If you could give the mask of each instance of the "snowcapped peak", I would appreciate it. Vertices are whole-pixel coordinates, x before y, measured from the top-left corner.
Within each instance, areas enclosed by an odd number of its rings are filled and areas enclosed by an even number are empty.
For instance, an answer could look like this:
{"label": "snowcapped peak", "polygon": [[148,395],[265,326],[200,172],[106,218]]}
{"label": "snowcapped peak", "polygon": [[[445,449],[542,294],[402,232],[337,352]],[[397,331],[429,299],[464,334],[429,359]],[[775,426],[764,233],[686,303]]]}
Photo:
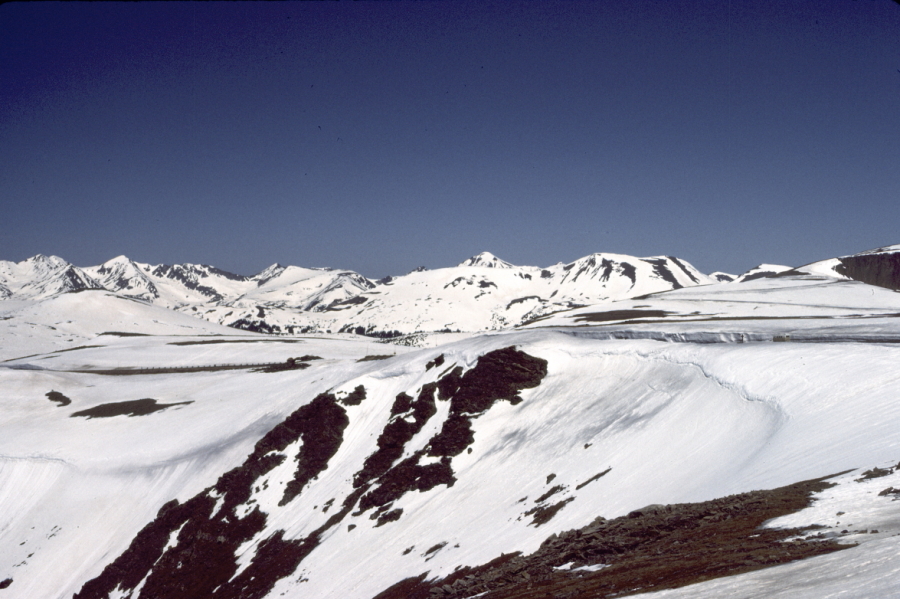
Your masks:
{"label": "snowcapped peak", "polygon": [[277,277],[285,271],[286,267],[278,263],[274,263],[253,277],[252,280],[257,280],[257,286],[261,286],[267,282]]}
{"label": "snowcapped peak", "polygon": [[50,267],[60,267],[69,265],[69,263],[63,259],[59,257],[51,255],[50,257],[42,254],[38,254],[24,261],[25,264],[34,265],[44,265]]}
{"label": "snowcapped peak", "polygon": [[105,262],[104,265],[109,265],[109,266],[117,264],[133,264],[133,261],[125,255],[119,255]]}
{"label": "snowcapped peak", "polygon": [[493,268],[514,268],[514,265],[500,259],[489,252],[483,252],[471,257],[458,265],[459,266],[471,266]]}
{"label": "snowcapped peak", "polygon": [[126,256],[121,255],[107,261],[95,268],[88,268],[87,271],[97,271],[93,274],[106,274],[113,271],[120,272],[140,271],[139,266]]}

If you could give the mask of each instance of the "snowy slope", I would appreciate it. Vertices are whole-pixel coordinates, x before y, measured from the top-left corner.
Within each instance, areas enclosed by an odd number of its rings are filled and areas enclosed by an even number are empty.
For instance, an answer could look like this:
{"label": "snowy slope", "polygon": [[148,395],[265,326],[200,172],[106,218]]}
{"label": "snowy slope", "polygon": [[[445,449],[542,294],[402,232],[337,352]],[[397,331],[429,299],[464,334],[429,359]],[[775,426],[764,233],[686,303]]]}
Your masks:
{"label": "snowy slope", "polygon": [[[278,355],[312,352],[326,359],[303,370],[269,374],[238,371],[121,377],[46,371],[0,370],[4,390],[0,442],[3,514],[0,577],[10,576],[12,597],[69,597],[126,550],[138,533],[170,498],[201,510],[185,520],[193,536],[167,536],[171,560],[194,550],[237,568],[223,578],[254,572],[274,585],[263,596],[370,597],[403,578],[427,572],[430,578],[448,574],[459,565],[478,565],[509,551],[533,552],[550,533],[585,525],[599,515],[614,518],[646,504],[698,501],[756,488],[767,488],[845,470],[895,462],[900,454],[900,406],[896,405],[898,345],[866,343],[665,343],[636,339],[593,339],[582,326],[495,334],[380,361],[356,362],[372,350],[361,342],[305,339],[301,350],[281,348]],[[435,398],[433,415],[397,400],[402,392],[418,403],[428,384],[445,380],[458,365],[464,374],[476,371],[483,357],[510,346],[547,363],[537,385],[519,389],[520,402],[493,401],[485,411],[468,414],[474,440],[439,457],[420,454],[452,420],[454,400]],[[284,437],[285,447],[257,455],[287,456],[278,466],[257,469],[245,497],[221,474],[244,463],[266,431],[325,392],[335,395],[316,404],[347,420],[323,469],[285,503],[285,494],[298,474],[295,456],[322,441],[313,436]],[[353,486],[394,421],[415,425],[423,421],[387,463],[387,472],[362,484],[370,494],[384,487],[404,462],[455,478],[437,478],[380,505],[376,496],[364,510]],[[169,408],[142,416],[89,419],[72,415],[98,405],[150,397]],[[139,355],[142,342],[161,361],[168,351],[224,351],[234,359],[235,343],[172,346],[167,339],[127,338],[131,354]],[[266,522],[247,532],[203,515],[206,503],[241,520],[258,510]],[[295,560],[304,538],[313,549],[279,575],[263,567],[272,548]],[[566,501],[552,519],[538,527],[527,511]],[[115,579],[113,596],[137,596],[123,580]],[[850,550],[828,557],[831,569],[856,555]],[[43,396],[52,389],[73,403],[59,406]],[[872,540],[862,551],[881,551],[890,537]],[[99,349],[75,350],[80,365]],[[146,571],[134,570],[143,586],[155,584]],[[361,385],[366,398],[346,402]],[[62,354],[45,362],[65,368]],[[558,485],[562,487],[547,500],[535,501]],[[105,366],[114,354],[97,357]],[[205,490],[219,480],[221,491]],[[835,319],[830,327],[854,321]],[[884,334],[900,332],[885,325]]]}
{"label": "snowy slope", "polygon": [[774,335],[793,335],[794,339],[877,338],[881,335],[894,339],[900,303],[897,292],[851,280],[798,273],[790,276],[764,277],[742,283],[726,283],[667,292],[601,306],[593,306],[557,313],[530,323],[527,327],[579,327],[593,335],[626,336],[690,339],[698,341],[734,340],[743,335],[745,340],[771,340]]}
{"label": "snowy slope", "polygon": [[76,293],[69,293],[35,301],[9,301],[0,303],[0,361],[7,360],[23,356],[65,350],[91,343],[102,333],[120,333],[144,335],[235,335],[241,332],[101,290],[87,290]]}
{"label": "snowy slope", "polygon": [[732,282],[741,283],[750,281],[761,278],[771,277],[791,270],[791,266],[767,264],[761,264],[734,278]]}

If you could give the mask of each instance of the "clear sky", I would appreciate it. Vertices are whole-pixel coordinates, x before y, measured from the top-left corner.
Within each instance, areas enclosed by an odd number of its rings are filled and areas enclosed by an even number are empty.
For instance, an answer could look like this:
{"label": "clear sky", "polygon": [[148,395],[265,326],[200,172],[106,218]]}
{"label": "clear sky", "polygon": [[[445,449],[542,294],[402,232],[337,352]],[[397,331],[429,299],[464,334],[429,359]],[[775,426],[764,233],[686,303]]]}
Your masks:
{"label": "clear sky", "polygon": [[196,3],[8,3],[0,6],[0,259],[19,261],[41,252],[87,267],[122,254],[144,263],[208,263],[241,274],[253,274],[272,263],[348,268],[373,278],[453,265],[485,249],[513,263],[545,266],[596,252],[679,256],[704,271],[741,272],[763,262],[797,265],[900,241],[900,5],[890,0],[609,1],[588,2]]}

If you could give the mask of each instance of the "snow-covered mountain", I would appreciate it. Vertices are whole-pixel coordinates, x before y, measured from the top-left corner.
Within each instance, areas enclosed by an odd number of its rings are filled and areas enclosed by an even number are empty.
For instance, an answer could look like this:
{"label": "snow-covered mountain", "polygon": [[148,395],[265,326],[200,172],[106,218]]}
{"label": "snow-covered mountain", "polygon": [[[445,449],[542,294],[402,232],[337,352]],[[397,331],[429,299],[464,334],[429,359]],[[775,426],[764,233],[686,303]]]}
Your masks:
{"label": "snow-covered mountain", "polygon": [[152,303],[160,298],[159,291],[151,278],[142,270],[140,266],[124,256],[118,256],[98,266],[85,269],[99,284],[104,289],[129,297],[142,299]]}
{"label": "snow-covered mountain", "polygon": [[[83,273],[82,287],[97,287],[237,328],[270,333],[327,332],[356,332],[379,337],[427,331],[485,331],[511,327],[554,311],[713,282],[686,262],[673,257],[638,258],[615,254],[593,254],[569,263],[547,267],[515,266],[486,252],[467,259],[458,266],[433,270],[418,269],[406,275],[373,281],[351,271],[274,265],[251,277],[238,276],[206,265],[152,265],[136,263],[123,256],[80,271],[59,258],[50,258],[56,266],[51,275],[65,269]],[[45,272],[5,262],[10,275],[2,280],[24,281],[19,287],[37,286],[46,291],[41,295],[24,295],[11,287],[6,297],[44,297],[69,290],[52,285]]]}
{"label": "snow-covered mountain", "polygon": [[319,332],[348,332],[383,338],[438,331],[490,331],[519,326],[554,313],[699,285],[748,283],[756,280],[798,274],[821,275],[844,280],[857,280],[891,288],[900,288],[900,246],[889,246],[849,256],[826,260],[799,267],[763,264],[737,276],[724,273],[702,274],[687,262],[674,257],[638,258],[604,252],[548,267],[516,266],[484,251],[453,267],[432,270],[417,269],[406,275],[374,281],[348,270],[305,268],[275,264],[253,276],[240,276],[206,265],[153,265],[137,263],[122,255],[98,266],[80,269],[57,257],[37,256],[20,263],[0,262],[0,299],[39,299],[82,289],[99,288],[226,326],[258,332],[288,334]]}
{"label": "snow-covered mountain", "polygon": [[516,268],[512,264],[500,259],[489,252],[482,252],[462,262],[457,266],[466,267],[468,266],[494,268]]}
{"label": "snow-covered mountain", "polygon": [[41,299],[64,293],[85,289],[100,288],[100,284],[85,271],[56,256],[37,255],[21,262],[0,261],[0,298],[11,299]]}

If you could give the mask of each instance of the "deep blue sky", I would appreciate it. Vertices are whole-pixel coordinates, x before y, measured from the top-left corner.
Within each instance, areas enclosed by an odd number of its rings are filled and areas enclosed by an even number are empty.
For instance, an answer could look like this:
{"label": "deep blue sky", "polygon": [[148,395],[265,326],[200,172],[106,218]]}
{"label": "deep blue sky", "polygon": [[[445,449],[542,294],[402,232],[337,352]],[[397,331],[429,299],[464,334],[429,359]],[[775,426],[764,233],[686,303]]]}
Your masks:
{"label": "deep blue sky", "polygon": [[761,262],[799,264],[900,241],[900,6],[890,0],[610,1],[591,2],[255,3],[16,3],[0,5],[0,259],[19,261],[37,253],[55,254],[84,267],[124,253],[137,261],[206,263],[250,275],[273,263],[350,268],[370,277],[452,265],[484,249],[514,263],[544,266],[599,251],[683,257],[702,270],[741,272]]}

